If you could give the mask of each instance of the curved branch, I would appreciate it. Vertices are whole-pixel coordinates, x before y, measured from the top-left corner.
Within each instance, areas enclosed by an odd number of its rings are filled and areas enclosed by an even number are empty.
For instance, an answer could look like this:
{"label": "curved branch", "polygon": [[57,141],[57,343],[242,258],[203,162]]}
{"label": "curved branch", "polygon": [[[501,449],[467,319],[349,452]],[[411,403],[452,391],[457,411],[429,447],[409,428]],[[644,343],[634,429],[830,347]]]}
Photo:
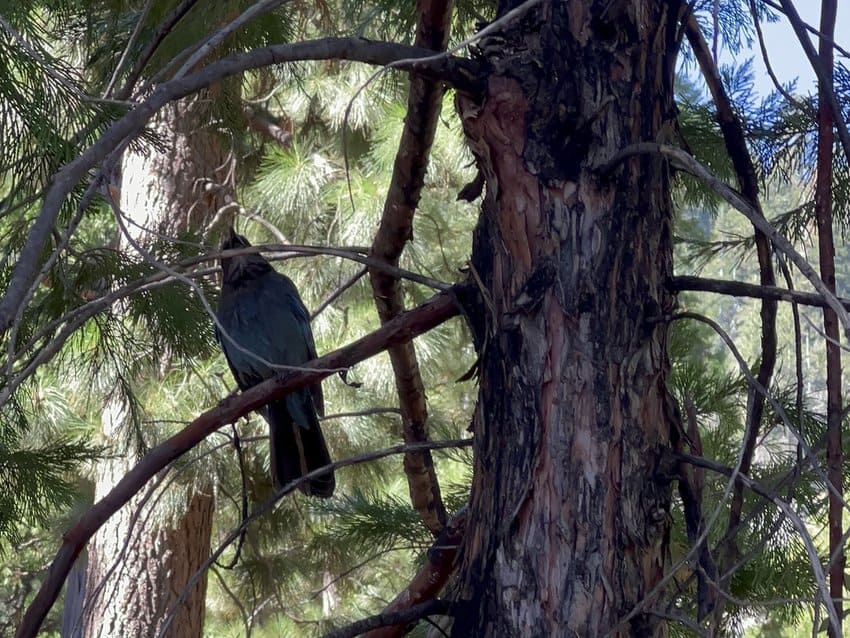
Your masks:
{"label": "curved branch", "polygon": [[88,172],[112,152],[140,133],[153,116],[166,104],[202,89],[221,79],[248,70],[288,62],[308,60],[340,59],[390,67],[435,78],[466,90],[476,90],[475,75],[479,66],[472,61],[441,54],[435,55],[431,50],[392,43],[370,41],[360,38],[325,38],[316,40],[284,45],[275,45],[231,56],[210,64],[197,72],[159,85],[146,100],[112,124],[101,137],[76,159],[63,166],[54,176],[43,200],[40,212],[30,231],[0,304],[0,334],[5,333],[12,324],[18,308],[35,279],[44,246],[55,225],[60,208],[74,187],[86,177]]}
{"label": "curved branch", "polygon": [[330,370],[347,367],[381,352],[390,345],[406,341],[431,329],[459,313],[452,294],[444,293],[434,297],[415,309],[405,313],[377,330],[346,346],[305,365],[305,371],[286,374],[264,382],[234,397],[229,397],[201,415],[180,432],[153,449],[117,483],[115,487],[82,516],[63,537],[63,542],[38,593],[30,605],[16,634],[17,638],[29,638],[35,636],[58,595],[77,556],[104,522],[126,503],[157,473],[198,444],[213,431],[266,404],[295,390],[312,384],[331,374]]}
{"label": "curved branch", "polygon": [[[753,209],[764,219],[764,214],[761,206],[756,171],[747,146],[742,124],[723,85],[719,71],[698,25],[696,18],[692,13],[686,24],[686,33],[713,98],[716,109],[716,118],[722,133],[726,149],[735,170],[741,191]],[[778,305],[776,300],[765,298],[761,300],[761,353],[757,377],[762,386],[769,387],[777,359],[777,343],[776,320]],[[748,424],[741,470],[741,474],[749,474],[758,439],[765,406],[764,397],[751,390],[749,408],[746,415]],[[721,572],[725,567],[724,563],[734,562],[737,552],[734,531],[740,526],[744,499],[744,490],[742,484],[736,484],[733,493],[727,525],[727,535],[730,539],[721,558]],[[774,287],[776,282],[773,266],[771,245],[766,235],[753,223],[761,286]],[[722,615],[724,605],[719,605],[714,609],[717,619]],[[727,583],[721,581],[720,588],[725,588]]]}

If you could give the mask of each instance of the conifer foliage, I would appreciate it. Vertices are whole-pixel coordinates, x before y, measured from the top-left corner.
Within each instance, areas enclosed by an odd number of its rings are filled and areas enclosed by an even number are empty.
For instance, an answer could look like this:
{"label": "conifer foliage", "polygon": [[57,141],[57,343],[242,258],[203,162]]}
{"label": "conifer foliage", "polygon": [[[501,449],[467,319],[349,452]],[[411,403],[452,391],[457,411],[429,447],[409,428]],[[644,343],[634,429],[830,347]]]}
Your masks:
{"label": "conifer foliage", "polygon": [[[0,2],[0,481],[0,634],[133,635],[476,636],[573,635],[773,635],[820,630],[843,636],[845,410],[840,357],[850,326],[845,238],[850,188],[850,77],[832,0],[820,2],[819,23],[806,25],[793,1],[387,0]],[[310,312],[320,360],[237,395],[214,337],[220,236],[232,225],[296,284]],[[323,377],[326,437],[337,465],[337,495],[324,502],[270,484],[262,404]],[[817,80],[811,94],[792,82],[757,91],[751,54],[772,59],[762,31],[774,22],[788,23]],[[106,609],[136,574],[148,574],[170,598],[128,597],[151,608]],[[171,569],[181,528],[198,565]],[[156,181],[128,203],[128,193],[153,175]],[[101,554],[108,532],[115,538],[108,565]],[[186,524],[200,507],[204,525]]]}

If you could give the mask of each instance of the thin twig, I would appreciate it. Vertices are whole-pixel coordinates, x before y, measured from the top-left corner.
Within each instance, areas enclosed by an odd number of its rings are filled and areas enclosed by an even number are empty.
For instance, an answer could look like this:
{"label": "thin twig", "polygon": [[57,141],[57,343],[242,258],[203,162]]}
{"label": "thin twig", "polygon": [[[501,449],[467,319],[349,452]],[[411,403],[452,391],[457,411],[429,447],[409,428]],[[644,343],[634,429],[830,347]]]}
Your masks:
{"label": "thin twig", "polygon": [[842,636],[841,624],[831,597],[825,574],[813,540],[804,522],[788,503],[747,476],[739,473],[735,474],[733,469],[723,466],[708,459],[681,454],[681,458],[688,462],[734,478],[734,480],[741,483],[758,495],[773,503],[791,522],[798,533],[806,549],[815,579],[828,615],[831,629],[835,632],[835,636]]}
{"label": "thin twig", "polygon": [[320,314],[360,280],[367,272],[367,268],[364,267],[360,269],[346,281],[338,287],[320,303],[318,307],[311,313],[310,318],[311,322]]}
{"label": "thin twig", "polygon": [[123,49],[122,53],[104,90],[102,96],[105,99],[109,97],[128,58],[140,34],[145,21],[149,13],[152,4],[152,0],[146,0],[144,6],[140,12],[133,30]]}

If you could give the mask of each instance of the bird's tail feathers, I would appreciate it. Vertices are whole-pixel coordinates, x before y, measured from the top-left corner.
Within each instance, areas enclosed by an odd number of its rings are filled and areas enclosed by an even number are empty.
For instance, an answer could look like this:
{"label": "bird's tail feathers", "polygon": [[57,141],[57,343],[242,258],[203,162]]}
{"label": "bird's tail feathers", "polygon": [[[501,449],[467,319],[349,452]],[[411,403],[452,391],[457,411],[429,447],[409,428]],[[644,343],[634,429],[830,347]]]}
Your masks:
{"label": "bird's tail feathers", "polygon": [[[270,445],[271,471],[273,482],[278,489],[312,471],[332,463],[323,434],[314,414],[309,425],[295,423],[288,407],[288,397],[268,405],[268,417],[270,428]],[[335,486],[334,474],[332,470],[300,484],[299,489],[306,494],[326,498],[332,496]]]}

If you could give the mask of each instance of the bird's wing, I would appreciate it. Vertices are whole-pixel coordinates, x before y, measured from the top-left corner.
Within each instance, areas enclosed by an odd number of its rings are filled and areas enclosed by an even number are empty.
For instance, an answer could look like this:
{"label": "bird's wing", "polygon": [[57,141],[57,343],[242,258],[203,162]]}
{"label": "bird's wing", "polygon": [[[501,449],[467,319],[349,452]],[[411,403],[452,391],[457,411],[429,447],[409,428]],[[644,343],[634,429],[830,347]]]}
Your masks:
{"label": "bird's wing", "polygon": [[268,365],[249,353],[254,353],[263,359],[274,362],[271,331],[265,328],[264,311],[261,302],[251,290],[235,290],[221,296],[217,315],[222,327],[230,338],[225,337],[216,326],[216,334],[235,379],[241,390],[245,390],[273,376],[274,372]]}
{"label": "bird's wing", "polygon": [[[293,366],[299,366],[316,357],[315,345],[310,325],[309,314],[291,280],[283,275],[274,272],[268,274],[257,287],[258,301],[255,305],[260,311],[258,324],[262,326],[262,339],[266,347],[267,358],[274,363]],[[323,414],[324,408],[321,386],[318,382],[307,389],[288,395],[287,400],[294,421],[307,428],[318,424],[317,414]]]}
{"label": "bird's wing", "polygon": [[[318,358],[310,322],[310,315],[299,294],[293,282],[286,276],[276,273],[276,278],[282,294],[287,300],[286,306],[292,312],[304,344],[306,357],[300,363]],[[321,381],[309,387],[312,397],[315,409],[318,415],[324,416],[324,402]]]}
{"label": "bird's wing", "polygon": [[[233,376],[241,390],[246,389],[242,386],[239,373],[228,354],[228,349],[225,344],[227,340],[222,334],[217,324],[214,327],[215,336],[223,351],[227,362]],[[218,321],[221,321],[220,316]]]}

